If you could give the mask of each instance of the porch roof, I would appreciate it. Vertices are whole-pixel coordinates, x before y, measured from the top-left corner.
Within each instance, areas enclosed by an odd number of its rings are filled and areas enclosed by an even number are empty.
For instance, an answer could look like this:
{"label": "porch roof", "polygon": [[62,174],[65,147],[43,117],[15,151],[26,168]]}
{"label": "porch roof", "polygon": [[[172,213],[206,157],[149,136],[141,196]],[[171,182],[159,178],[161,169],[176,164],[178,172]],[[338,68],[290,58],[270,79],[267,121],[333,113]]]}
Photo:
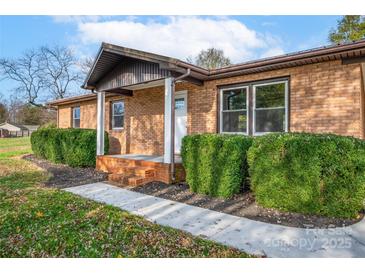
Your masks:
{"label": "porch roof", "polygon": [[144,84],[157,81],[172,76],[178,76],[185,73],[187,69],[191,69],[191,79],[202,80],[206,78],[207,70],[187,63],[174,58],[164,56],[151,53],[114,45],[106,43],[102,43],[97,56],[91,69],[87,76],[85,81],[82,87],[86,89],[95,89],[105,91],[120,89],[133,90],[135,85]]}

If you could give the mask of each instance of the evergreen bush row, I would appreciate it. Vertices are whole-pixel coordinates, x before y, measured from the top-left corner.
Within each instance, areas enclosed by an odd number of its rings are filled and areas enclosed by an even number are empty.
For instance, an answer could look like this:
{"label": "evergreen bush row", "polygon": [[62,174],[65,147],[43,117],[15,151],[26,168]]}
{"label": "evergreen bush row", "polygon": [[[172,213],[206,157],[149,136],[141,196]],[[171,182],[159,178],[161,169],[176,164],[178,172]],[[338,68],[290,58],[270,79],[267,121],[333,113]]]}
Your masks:
{"label": "evergreen bush row", "polygon": [[182,158],[186,173],[186,179],[192,191],[213,196],[228,198],[248,187],[254,193],[257,203],[265,207],[276,208],[286,211],[349,218],[355,217],[364,206],[365,192],[365,142],[356,138],[325,134],[291,133],[274,133],[258,137],[249,137],[237,135],[226,135],[212,134],[192,135],[184,137],[182,145]]}
{"label": "evergreen bush row", "polygon": [[[37,156],[51,161],[55,163],[63,163],[73,167],[82,167],[95,166],[96,158],[96,130],[90,129],[76,129],[72,128],[68,129],[50,128],[42,128],[32,133],[31,138],[31,142],[33,153]],[[105,132],[105,152],[107,152],[109,147],[108,136],[107,132]]]}

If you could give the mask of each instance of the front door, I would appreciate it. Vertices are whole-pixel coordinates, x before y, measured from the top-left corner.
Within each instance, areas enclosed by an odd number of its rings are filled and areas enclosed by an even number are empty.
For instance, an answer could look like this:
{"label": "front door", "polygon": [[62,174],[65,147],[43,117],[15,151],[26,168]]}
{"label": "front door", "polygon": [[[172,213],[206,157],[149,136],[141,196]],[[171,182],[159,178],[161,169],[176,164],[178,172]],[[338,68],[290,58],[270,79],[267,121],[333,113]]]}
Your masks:
{"label": "front door", "polygon": [[179,154],[180,152],[182,138],[187,134],[187,91],[180,91],[175,93],[175,153]]}

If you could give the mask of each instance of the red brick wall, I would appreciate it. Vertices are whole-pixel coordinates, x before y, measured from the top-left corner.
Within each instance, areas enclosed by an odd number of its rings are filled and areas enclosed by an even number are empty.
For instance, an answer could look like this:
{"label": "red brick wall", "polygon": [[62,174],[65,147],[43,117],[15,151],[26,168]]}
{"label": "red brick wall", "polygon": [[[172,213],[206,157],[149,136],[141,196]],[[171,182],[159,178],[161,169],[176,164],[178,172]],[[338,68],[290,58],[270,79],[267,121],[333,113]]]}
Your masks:
{"label": "red brick wall", "polygon": [[[217,132],[217,100],[218,86],[281,77],[290,77],[290,94],[289,127],[290,131],[327,132],[358,137],[363,137],[360,96],[362,91],[361,84],[361,73],[359,64],[342,65],[340,60],[267,72],[227,78],[205,82],[203,87],[187,83],[178,83],[175,91],[188,90],[188,134],[196,133]],[[106,128],[109,132],[111,146],[110,153],[116,154],[123,153],[163,154],[164,118],[164,87],[156,87],[143,90],[134,91],[133,97],[106,97]],[[59,107],[59,127],[71,127],[71,106],[81,105],[81,128],[96,128],[96,100]],[[109,109],[110,101],[122,98],[125,102],[125,129],[116,131],[111,130],[109,120],[110,114]]]}
{"label": "red brick wall", "polygon": [[164,87],[157,87],[146,90],[134,91],[133,97],[128,99],[126,102],[126,120],[127,128],[126,128],[128,148],[129,153],[147,154],[156,155],[163,155],[164,122]]}
{"label": "red brick wall", "polygon": [[361,72],[359,64],[342,65],[340,61],[327,62],[267,72],[234,77],[211,81],[205,84],[209,90],[217,90],[216,85],[221,85],[283,77],[290,76],[289,91],[290,102],[289,117],[290,121],[289,128],[290,131],[299,131],[323,133],[328,132],[337,134],[354,136],[359,138],[363,136],[361,121],[361,109],[360,96],[362,91],[361,84]]}

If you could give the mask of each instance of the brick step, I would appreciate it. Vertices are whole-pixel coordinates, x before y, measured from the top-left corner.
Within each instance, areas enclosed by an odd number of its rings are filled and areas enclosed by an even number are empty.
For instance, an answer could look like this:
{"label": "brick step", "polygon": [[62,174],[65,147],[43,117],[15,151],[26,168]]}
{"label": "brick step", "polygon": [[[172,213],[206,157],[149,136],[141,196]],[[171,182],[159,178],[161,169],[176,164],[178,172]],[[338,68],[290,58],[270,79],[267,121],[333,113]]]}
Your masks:
{"label": "brick step", "polygon": [[110,182],[114,185],[123,187],[128,186],[139,186],[139,185],[154,181],[155,180],[154,177],[150,177],[146,178],[141,176],[137,176],[122,174],[113,173],[108,175],[108,181]]}
{"label": "brick step", "polygon": [[[129,175],[138,176],[146,178],[152,178],[152,181],[155,180],[161,181],[167,183],[171,183],[170,176],[170,164],[149,161],[120,158],[116,155],[106,155],[104,156],[97,156],[96,163],[96,170],[102,171],[107,173],[120,174],[125,176]],[[184,169],[181,163],[175,163],[176,179],[179,181],[185,181],[185,174]]]}
{"label": "brick step", "polygon": [[141,160],[128,159],[113,157],[103,156],[105,157],[99,157],[101,158],[97,160],[104,165],[108,166],[113,165],[133,166],[133,167],[137,166],[144,167],[154,167],[162,165],[159,163],[149,161]]}
{"label": "brick step", "polygon": [[138,167],[128,166],[120,165],[122,166],[118,166],[111,168],[109,168],[109,172],[114,173],[130,175],[145,177],[145,178],[150,177],[155,177],[156,174],[155,169],[147,167]]}
{"label": "brick step", "polygon": [[155,181],[155,179],[154,177],[150,177],[146,178],[139,176],[134,176],[129,178],[128,179],[128,185],[131,186],[137,186],[145,184],[150,182]]}
{"label": "brick step", "polygon": [[109,174],[108,177],[108,181],[113,185],[120,187],[124,187],[128,186],[128,178],[131,176],[127,176],[122,174]]}
{"label": "brick step", "polygon": [[102,165],[98,165],[98,170],[100,170],[109,173],[116,173],[129,175],[133,175],[145,177],[153,177],[156,175],[156,171],[154,168],[150,167],[126,165],[123,163],[116,163],[114,162],[111,164],[107,162]]}

